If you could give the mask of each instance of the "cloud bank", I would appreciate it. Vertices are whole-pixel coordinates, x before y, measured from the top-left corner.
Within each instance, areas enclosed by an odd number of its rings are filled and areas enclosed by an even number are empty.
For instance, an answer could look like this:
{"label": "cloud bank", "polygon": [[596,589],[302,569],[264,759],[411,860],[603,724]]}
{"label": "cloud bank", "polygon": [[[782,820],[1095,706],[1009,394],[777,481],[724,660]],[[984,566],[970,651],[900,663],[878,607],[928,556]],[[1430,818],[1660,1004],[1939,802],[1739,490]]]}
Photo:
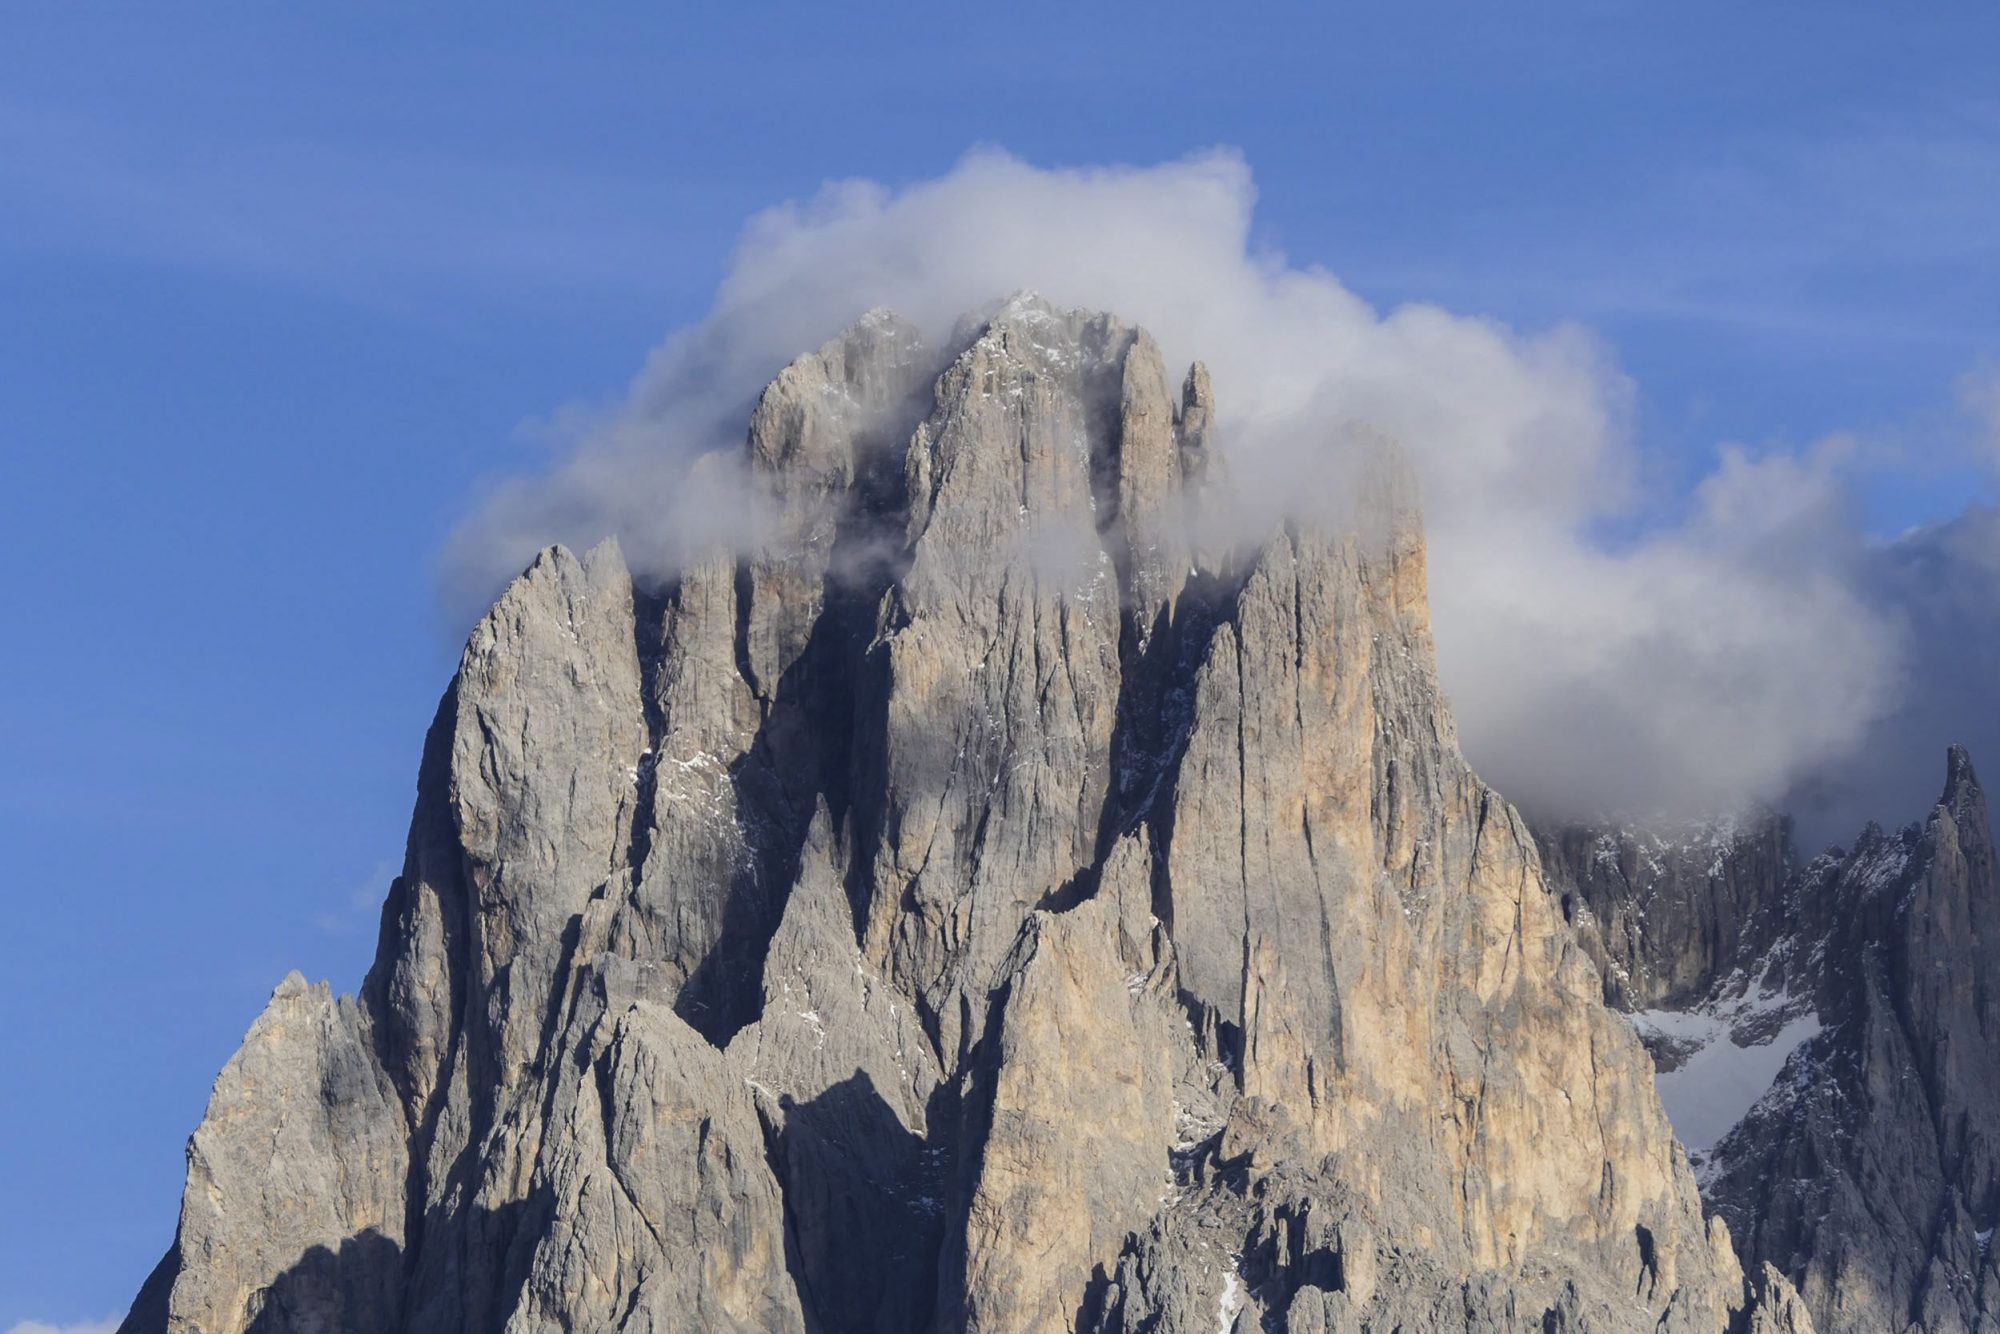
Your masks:
{"label": "cloud bank", "polygon": [[[447,593],[462,605],[481,603],[541,545],[618,536],[636,567],[663,572],[734,523],[726,476],[688,473],[695,456],[740,442],[755,394],[778,369],[876,305],[891,307],[940,341],[960,316],[1026,287],[1061,305],[1109,310],[1152,331],[1171,365],[1206,359],[1216,386],[1219,442],[1247,493],[1296,501],[1333,476],[1340,438],[1359,423],[1400,441],[1423,483],[1439,661],[1471,761],[1510,797],[1542,815],[1693,814],[1785,799],[1846,764],[1906,705],[1918,632],[1894,600],[1912,553],[1886,553],[1864,541],[1843,471],[1852,446],[1836,440],[1791,454],[1725,449],[1684,506],[1613,541],[1601,535],[1636,525],[1644,464],[1626,426],[1632,388],[1588,331],[1572,326],[1527,333],[1419,303],[1378,312],[1321,268],[1295,265],[1251,242],[1255,187],[1241,158],[1220,151],[1157,167],[1047,170],[986,150],[939,178],[898,190],[848,181],[751,219],[709,315],[655,349],[624,403],[601,415],[566,414],[553,424],[570,445],[557,467],[501,486],[455,533],[444,558]],[[1966,380],[1967,411],[2000,413],[1987,379]]]}

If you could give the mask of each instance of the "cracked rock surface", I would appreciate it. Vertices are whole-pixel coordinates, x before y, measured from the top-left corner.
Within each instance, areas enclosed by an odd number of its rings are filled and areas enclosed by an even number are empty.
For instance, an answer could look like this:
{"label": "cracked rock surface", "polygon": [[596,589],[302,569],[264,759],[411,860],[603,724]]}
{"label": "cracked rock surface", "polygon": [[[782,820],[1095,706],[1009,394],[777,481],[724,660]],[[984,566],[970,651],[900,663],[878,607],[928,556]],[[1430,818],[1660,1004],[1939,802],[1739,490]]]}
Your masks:
{"label": "cracked rock surface", "polygon": [[1696,829],[1561,829],[1540,834],[1552,882],[1584,947],[1603,963],[1607,1002],[1628,1010],[1655,1055],[1663,1095],[1695,1157],[1708,1209],[1728,1224],[1747,1268],[1796,1288],[1768,1306],[1755,1328],[1791,1329],[1808,1316],[1822,1334],[2000,1331],[2000,1263],[1990,1246],[2000,1208],[2000,888],[1989,810],[1967,753],[1952,749],[1940,798],[1927,818],[1893,834],[1870,825],[1853,844],[1801,862],[1783,820],[1766,816]]}
{"label": "cracked rock surface", "polygon": [[1663,1113],[1646,1048],[1616,1012],[1519,815],[1467,768],[1436,680],[1414,490],[1390,451],[1357,472],[1373,522],[1344,533],[1286,525],[1223,551],[1199,519],[1227,488],[1208,428],[1223,413],[1199,364],[1174,380],[1145,332],[1022,296],[970,321],[941,349],[881,312],[784,370],[758,403],[740,459],[754,522],[741,548],[707,551],[663,586],[631,578],[616,547],[542,553],[476,628],[426,743],[405,866],[389,892],[377,962],[352,1000],[287,978],[223,1075],[192,1143],[179,1233],[124,1326],[137,1331],[963,1330],[1213,1331],[1810,1329],[1784,1276],[1744,1273]]}

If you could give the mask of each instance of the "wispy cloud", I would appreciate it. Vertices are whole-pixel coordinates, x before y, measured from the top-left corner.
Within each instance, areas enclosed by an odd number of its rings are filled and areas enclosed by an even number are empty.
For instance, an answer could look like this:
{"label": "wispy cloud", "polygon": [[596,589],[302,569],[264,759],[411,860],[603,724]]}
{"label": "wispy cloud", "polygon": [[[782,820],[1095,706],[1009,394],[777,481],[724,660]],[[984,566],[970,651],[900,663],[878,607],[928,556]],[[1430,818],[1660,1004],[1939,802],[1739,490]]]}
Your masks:
{"label": "wispy cloud", "polygon": [[326,905],[313,915],[313,925],[325,935],[341,936],[373,931],[389,886],[399,872],[396,864],[384,860],[344,891],[334,894]]}
{"label": "wispy cloud", "polygon": [[689,461],[739,443],[748,404],[767,376],[872,305],[889,305],[940,338],[958,317],[1016,288],[1033,287],[1061,305],[1111,310],[1152,330],[1172,361],[1206,358],[1214,374],[1223,443],[1246,490],[1308,507],[1346,425],[1363,422],[1401,441],[1424,482],[1440,661],[1472,761],[1516,800],[1557,815],[1703,810],[1776,799],[1848,760],[1913,679],[1903,619],[1868,579],[1873,549],[1858,520],[1855,476],[1868,454],[1843,436],[1793,449],[1717,444],[1712,468],[1683,504],[1659,506],[1612,544],[1599,535],[1634,508],[1648,463],[1625,425],[1633,387],[1587,330],[1565,325],[1530,334],[1422,304],[1377,311],[1322,269],[1296,265],[1251,243],[1255,190],[1246,164],[1223,152],[1147,169],[1041,170],[998,152],[981,152],[941,178],[898,190],[852,180],[752,219],[708,315],[658,348],[624,406],[587,425],[565,464],[503,488],[457,533],[447,559],[457,589],[482,597],[546,541],[584,545],[615,532],[642,570],[670,570],[684,541],[714,538],[722,508],[688,499]]}
{"label": "wispy cloud", "polygon": [[5,1334],[113,1334],[120,1322],[115,1316],[99,1320],[88,1320],[64,1324],[50,1323],[37,1320],[21,1320],[9,1327]]}
{"label": "wispy cloud", "polygon": [[1553,306],[1577,318],[1658,320],[1786,340],[1803,355],[1815,348],[1966,343],[1994,336],[1990,314],[2000,294],[2000,196],[1988,184],[2000,176],[2000,104],[1938,108],[1758,130],[1729,129],[1698,145],[1595,181],[1587,209],[1562,196],[1522,200],[1485,235],[1469,235],[1410,281],[1458,300],[1515,307]]}
{"label": "wispy cloud", "polygon": [[1962,375],[1957,384],[1960,406],[1974,427],[1974,449],[1982,463],[2000,477],[2000,359],[1986,361]]}
{"label": "wispy cloud", "polygon": [[689,213],[689,185],[586,172],[562,162],[492,157],[465,158],[371,144],[365,153],[333,144],[234,138],[151,136],[128,122],[114,128],[70,115],[0,103],[0,154],[8,163],[9,216],[0,234],[19,246],[140,260],[278,285],[385,310],[406,307],[412,290],[536,303],[586,293],[663,293],[674,279],[653,257],[685,241],[674,224]]}

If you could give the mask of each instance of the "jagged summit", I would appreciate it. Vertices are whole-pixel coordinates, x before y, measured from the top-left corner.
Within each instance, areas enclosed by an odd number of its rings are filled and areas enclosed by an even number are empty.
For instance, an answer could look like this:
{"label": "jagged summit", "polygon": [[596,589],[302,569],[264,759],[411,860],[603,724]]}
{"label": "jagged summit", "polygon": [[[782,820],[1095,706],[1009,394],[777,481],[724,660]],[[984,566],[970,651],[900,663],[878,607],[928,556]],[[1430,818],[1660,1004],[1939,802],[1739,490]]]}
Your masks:
{"label": "jagged summit", "polygon": [[1939,804],[1958,818],[1969,811],[1971,802],[1979,795],[1979,784],[1968,749],[1960,744],[1954,744],[1948,748],[1946,782]]}
{"label": "jagged summit", "polygon": [[1794,1283],[1822,1334],[1985,1329],[2000,1315],[2000,1268],[1989,1243],[2000,1212],[1993,1144],[2000,1143],[2000,1027],[1989,998],[2000,979],[2000,879],[1986,803],[1966,749],[1948,750],[1941,796],[1927,818],[1890,832],[1871,822],[1851,844],[1801,862],[1792,849],[1789,824],[1774,816],[1702,842],[1677,844],[1643,830],[1559,830],[1539,834],[1555,886],[1573,907],[1580,938],[1604,963],[1607,1000],[1630,1011],[1659,1063],[1661,1091],[1683,1137],[1697,1150],[1707,1203],[1730,1224],[1747,1265],[1768,1265]]}
{"label": "jagged summit", "polygon": [[1944,790],[1929,817],[1893,834],[1872,829],[1846,856],[1817,859],[1792,886],[1788,898],[1820,1033],[1794,1052],[1775,1083],[1717,1148],[1705,1170],[1715,1206],[1743,1234],[1748,1251],[1788,1270],[1824,1331],[1985,1329],[2000,1317],[2000,1265],[1989,1243],[2000,1209],[2000,1038],[2000,882],[1987,806],[1965,749],[1948,752]]}
{"label": "jagged summit", "polygon": [[936,357],[895,317],[877,312],[779,374],[756,404],[744,452],[753,528],[694,557],[661,587],[634,584],[615,546],[543,553],[476,627],[426,743],[405,867],[390,890],[377,962],[354,999],[286,982],[229,1064],[193,1141],[178,1238],[126,1324],[128,1330],[1348,1330],[1723,1330],[1778,1278],[1747,1285],[1660,1111],[1647,1058],[1564,921],[1524,823],[1464,765],[1434,672],[1421,540],[1394,472],[1381,473],[1399,519],[1373,534],[1285,522],[1244,541],[1211,541],[1200,518],[1220,493],[1209,376],[1197,363],[1176,384],[1144,331],[1023,296],[1002,304]]}

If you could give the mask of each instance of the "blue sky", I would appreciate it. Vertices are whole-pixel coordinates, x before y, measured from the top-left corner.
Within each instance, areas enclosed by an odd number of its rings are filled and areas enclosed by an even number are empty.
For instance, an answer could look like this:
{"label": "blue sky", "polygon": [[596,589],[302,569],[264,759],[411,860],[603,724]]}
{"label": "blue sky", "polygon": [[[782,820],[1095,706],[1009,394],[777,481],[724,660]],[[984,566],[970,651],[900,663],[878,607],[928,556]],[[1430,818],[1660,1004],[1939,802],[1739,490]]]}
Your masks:
{"label": "blue sky", "polygon": [[0,513],[12,552],[0,663],[1,949],[0,1320],[82,1321],[122,1309],[172,1235],[185,1142],[215,1073],[289,967],[352,987],[372,950],[375,906],[399,857],[421,739],[464,629],[441,606],[434,573],[445,534],[497,481],[547,459],[528,423],[567,403],[616,397],[662,334],[704,313],[746,215],[840,177],[927,180],[982,144],[1049,166],[1160,161],[1218,144],[1240,149],[1259,186],[1255,239],[1385,305],[1421,298],[1530,329],[1578,319],[1599,333],[1636,386],[1636,423],[1657,508],[1681,506],[1722,440],[1796,444],[1848,429],[1902,442],[1862,490],[1868,527],[1886,536],[1988,494],[1954,416],[1958,379],[2000,356],[2000,11],[1988,4],[1649,4],[1144,7],[731,6],[726,18],[627,7],[435,6],[78,5],[28,0],[0,13]]}

